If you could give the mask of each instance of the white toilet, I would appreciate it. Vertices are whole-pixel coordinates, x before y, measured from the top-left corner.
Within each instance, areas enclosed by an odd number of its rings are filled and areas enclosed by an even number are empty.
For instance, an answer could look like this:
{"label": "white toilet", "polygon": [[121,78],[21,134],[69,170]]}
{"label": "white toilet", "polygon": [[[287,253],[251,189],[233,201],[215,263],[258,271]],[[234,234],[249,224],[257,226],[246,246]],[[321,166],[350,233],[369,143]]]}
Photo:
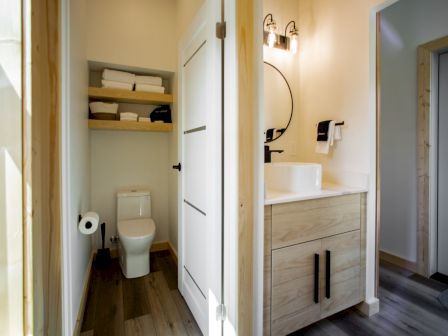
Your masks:
{"label": "white toilet", "polygon": [[134,278],[143,276],[150,273],[150,261],[149,254],[151,245],[155,235],[156,227],[154,222],[151,217],[151,203],[150,192],[146,190],[130,190],[117,193],[117,230],[119,237],[119,259],[122,271],[126,278]]}

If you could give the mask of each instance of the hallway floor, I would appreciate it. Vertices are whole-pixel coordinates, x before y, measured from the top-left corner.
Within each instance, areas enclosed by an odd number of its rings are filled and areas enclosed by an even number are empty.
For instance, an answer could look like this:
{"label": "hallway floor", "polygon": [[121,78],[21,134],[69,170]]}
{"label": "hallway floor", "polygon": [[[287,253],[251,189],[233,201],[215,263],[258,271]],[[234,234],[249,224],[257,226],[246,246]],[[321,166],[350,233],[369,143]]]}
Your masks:
{"label": "hallway floor", "polygon": [[416,275],[387,263],[381,263],[379,296],[380,300],[380,312],[369,319],[363,316],[353,308],[342,312],[307,327],[293,334],[297,336],[301,335],[306,336],[359,336],[373,335],[384,336],[417,335],[433,336],[448,335],[448,310],[441,305],[438,298],[442,291],[448,289],[448,285]]}
{"label": "hallway floor", "polygon": [[177,267],[168,251],[151,253],[151,273],[144,277],[133,279],[126,279],[122,273],[117,259],[113,259],[110,267],[105,270],[93,269],[91,282],[88,295],[82,328],[81,336],[106,336],[123,335],[127,336],[154,335],[187,335],[191,336],[202,335],[189,309],[177,288]]}

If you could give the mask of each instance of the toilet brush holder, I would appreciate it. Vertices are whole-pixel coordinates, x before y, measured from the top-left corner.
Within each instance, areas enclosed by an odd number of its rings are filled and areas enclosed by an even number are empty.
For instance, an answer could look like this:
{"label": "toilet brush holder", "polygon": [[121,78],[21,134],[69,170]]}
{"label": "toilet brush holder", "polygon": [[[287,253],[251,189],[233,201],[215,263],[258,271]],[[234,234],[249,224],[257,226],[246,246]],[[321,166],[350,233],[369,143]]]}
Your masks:
{"label": "toilet brush holder", "polygon": [[98,249],[95,261],[95,264],[97,268],[107,268],[110,264],[111,261],[110,250],[109,248],[105,248],[105,223],[102,223],[101,226],[102,245],[102,249]]}

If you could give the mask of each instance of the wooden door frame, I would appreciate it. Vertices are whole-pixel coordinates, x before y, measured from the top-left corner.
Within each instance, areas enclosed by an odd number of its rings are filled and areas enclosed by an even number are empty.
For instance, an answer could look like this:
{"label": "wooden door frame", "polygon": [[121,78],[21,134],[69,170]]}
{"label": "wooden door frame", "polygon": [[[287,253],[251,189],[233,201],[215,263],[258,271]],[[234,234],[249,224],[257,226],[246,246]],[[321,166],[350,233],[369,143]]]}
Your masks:
{"label": "wooden door frame", "polygon": [[[61,199],[60,180],[61,174],[60,155],[61,86],[60,53],[60,0],[37,0],[31,2],[31,32],[30,41],[31,55],[30,110],[31,120],[27,120],[26,130],[32,130],[27,135],[25,152],[32,154],[27,164],[31,164],[29,176],[32,220],[32,227],[27,227],[32,236],[32,260],[28,261],[32,270],[32,279],[33,311],[32,326],[27,326],[37,335],[62,335],[61,266]],[[26,255],[30,257],[29,250]]]}
{"label": "wooden door frame", "polygon": [[417,141],[418,161],[417,165],[418,193],[417,254],[417,272],[422,275],[428,277],[434,272],[434,267],[432,266],[435,256],[432,251],[434,244],[432,237],[436,223],[433,212],[431,209],[432,194],[433,168],[431,167],[432,155],[431,151],[433,139],[432,138],[431,121],[437,111],[433,103],[434,95],[434,58],[440,50],[448,49],[448,36],[446,36],[422,45],[418,46],[418,102],[417,125]]}

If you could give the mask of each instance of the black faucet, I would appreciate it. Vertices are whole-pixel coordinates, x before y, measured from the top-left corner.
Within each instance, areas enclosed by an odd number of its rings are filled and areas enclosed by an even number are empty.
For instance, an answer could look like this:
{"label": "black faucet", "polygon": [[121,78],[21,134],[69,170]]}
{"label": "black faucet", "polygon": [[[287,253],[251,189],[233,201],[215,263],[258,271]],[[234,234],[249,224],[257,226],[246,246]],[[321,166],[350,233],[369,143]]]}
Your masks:
{"label": "black faucet", "polygon": [[282,153],[285,151],[281,150],[270,150],[270,147],[267,145],[265,145],[264,148],[264,162],[267,163],[271,163],[271,154],[274,153]]}

